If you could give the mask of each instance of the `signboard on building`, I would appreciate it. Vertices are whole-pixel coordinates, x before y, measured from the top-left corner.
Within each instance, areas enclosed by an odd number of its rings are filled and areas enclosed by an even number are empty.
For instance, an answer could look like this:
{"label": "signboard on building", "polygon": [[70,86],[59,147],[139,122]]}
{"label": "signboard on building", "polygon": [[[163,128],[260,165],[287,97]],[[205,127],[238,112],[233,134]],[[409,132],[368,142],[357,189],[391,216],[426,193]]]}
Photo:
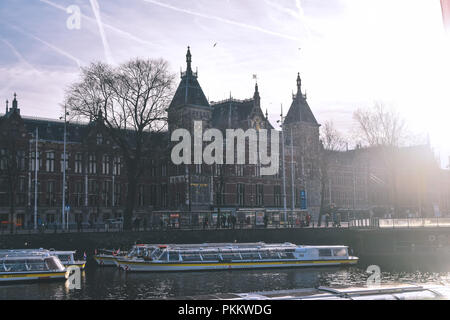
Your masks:
{"label": "signboard on building", "polygon": [[307,208],[307,204],[306,191],[304,190],[300,190],[300,209],[302,210],[306,210]]}

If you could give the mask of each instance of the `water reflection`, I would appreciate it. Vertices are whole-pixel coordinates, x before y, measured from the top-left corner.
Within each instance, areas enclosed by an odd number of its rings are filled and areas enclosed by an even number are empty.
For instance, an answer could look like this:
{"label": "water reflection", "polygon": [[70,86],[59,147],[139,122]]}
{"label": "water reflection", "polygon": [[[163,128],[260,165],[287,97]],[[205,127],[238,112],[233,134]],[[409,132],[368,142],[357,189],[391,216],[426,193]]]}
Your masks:
{"label": "water reflection", "polygon": [[[319,286],[340,286],[344,285],[365,286],[369,275],[365,271],[368,264],[362,264],[358,267],[342,268],[326,268],[286,269],[250,271],[241,270],[225,271],[191,272],[169,273],[128,273],[122,272],[115,268],[101,268],[91,265],[82,273],[81,290],[67,290],[62,282],[7,285],[0,285],[0,299],[157,299],[230,292],[236,293],[318,287]],[[440,284],[450,281],[450,267],[442,271],[442,266],[438,268],[426,268],[419,271],[412,266],[399,266],[395,269],[388,270],[385,266],[380,266],[382,271],[382,283],[399,282],[429,283]]]}

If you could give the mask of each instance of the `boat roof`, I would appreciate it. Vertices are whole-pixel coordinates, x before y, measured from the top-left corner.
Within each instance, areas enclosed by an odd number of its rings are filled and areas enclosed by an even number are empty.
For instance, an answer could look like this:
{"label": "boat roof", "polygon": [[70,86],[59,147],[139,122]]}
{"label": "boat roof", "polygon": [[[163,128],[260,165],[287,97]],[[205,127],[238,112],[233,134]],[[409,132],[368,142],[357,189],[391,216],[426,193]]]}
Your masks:
{"label": "boat roof", "polygon": [[228,251],[251,250],[263,250],[286,249],[303,249],[329,249],[346,248],[348,247],[343,245],[323,246],[300,246],[289,242],[283,243],[279,243],[267,244],[263,242],[257,242],[255,243],[215,243],[193,244],[162,244],[158,246],[167,250],[180,251],[203,251],[201,252],[210,251]]}
{"label": "boat roof", "polygon": [[60,251],[50,250],[50,254],[74,254],[77,252],[75,251]]}

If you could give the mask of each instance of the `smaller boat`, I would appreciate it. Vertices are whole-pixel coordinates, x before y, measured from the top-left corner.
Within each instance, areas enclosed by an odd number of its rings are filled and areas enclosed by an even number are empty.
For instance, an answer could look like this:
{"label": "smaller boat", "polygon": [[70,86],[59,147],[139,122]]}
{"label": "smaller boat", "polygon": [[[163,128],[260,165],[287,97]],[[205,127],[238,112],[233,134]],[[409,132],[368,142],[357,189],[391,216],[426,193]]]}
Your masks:
{"label": "smaller boat", "polygon": [[54,249],[50,249],[49,251],[50,255],[58,257],[58,258],[65,267],[74,266],[79,267],[83,271],[86,265],[86,260],[75,260],[74,257],[76,251],[55,251]]}
{"label": "smaller boat", "polygon": [[114,260],[113,260],[116,266],[122,269],[123,269],[121,264],[123,260],[124,261],[144,260],[146,261],[151,259],[151,256],[153,252],[159,248],[159,245],[153,244],[135,244],[131,249],[126,255],[118,256],[116,256]]}
{"label": "smaller boat", "polygon": [[47,250],[40,249],[36,250],[25,249],[23,250],[0,250],[0,283],[5,283],[27,281],[60,280],[65,280],[66,270],[58,257],[50,255]]}
{"label": "smaller boat", "polygon": [[93,258],[96,263],[101,266],[116,266],[115,260],[119,257],[122,257],[127,255],[127,251],[113,250],[103,249],[96,250],[96,251],[93,257]]}

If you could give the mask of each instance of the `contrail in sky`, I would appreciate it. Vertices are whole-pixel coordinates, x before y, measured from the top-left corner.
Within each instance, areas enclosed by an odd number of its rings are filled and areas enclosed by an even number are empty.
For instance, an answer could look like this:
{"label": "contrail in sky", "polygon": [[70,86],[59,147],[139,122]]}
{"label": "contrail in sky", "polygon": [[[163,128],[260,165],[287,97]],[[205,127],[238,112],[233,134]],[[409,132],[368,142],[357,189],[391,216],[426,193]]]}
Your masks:
{"label": "contrail in sky", "polygon": [[143,0],[143,1],[169,9],[180,12],[200,17],[225,23],[241,27],[260,32],[278,37],[295,41],[301,41],[301,39],[288,35],[276,32],[259,27],[231,20],[216,16],[201,13],[190,10],[177,7],[157,1],[153,0]]}
{"label": "contrail in sky", "polygon": [[308,39],[311,35],[311,32],[306,22],[306,19],[304,13],[303,8],[301,4],[301,0],[295,0],[296,6],[298,10],[299,15],[299,19],[300,21],[303,25],[304,26],[307,33],[307,34]]}
{"label": "contrail in sky", "polygon": [[61,49],[49,43],[30,33],[25,31],[18,27],[14,25],[10,25],[8,26],[12,28],[27,36],[32,38],[44,44],[56,52],[68,58],[73,61],[77,64],[79,68],[81,68],[82,62],[82,61],[72,55]]}
{"label": "contrail in sky", "polygon": [[292,10],[292,9],[281,6],[279,3],[271,1],[272,0],[264,0],[266,4],[274,8],[291,16],[297,19],[300,19],[299,13],[296,11]]}
{"label": "contrail in sky", "polygon": [[[154,46],[155,44],[137,37],[132,34],[115,27],[106,23],[103,23],[103,26],[129,39],[133,40],[142,44],[152,45]],[[62,6],[48,0],[40,0],[40,1],[53,7],[63,11],[66,12],[66,8]],[[97,22],[96,19],[95,19],[84,14],[81,14],[82,17],[90,21]]]}
{"label": "contrail in sky", "polygon": [[96,18],[97,23],[102,41],[105,53],[105,56],[109,64],[113,64],[114,62],[111,52],[109,44],[106,37],[101,19],[99,7],[97,0],[90,0],[90,3],[93,11]]}
{"label": "contrail in sky", "polygon": [[39,72],[35,67],[26,60],[23,56],[8,40],[1,38],[0,38],[11,50],[21,63],[25,64],[26,66],[36,72]]}

